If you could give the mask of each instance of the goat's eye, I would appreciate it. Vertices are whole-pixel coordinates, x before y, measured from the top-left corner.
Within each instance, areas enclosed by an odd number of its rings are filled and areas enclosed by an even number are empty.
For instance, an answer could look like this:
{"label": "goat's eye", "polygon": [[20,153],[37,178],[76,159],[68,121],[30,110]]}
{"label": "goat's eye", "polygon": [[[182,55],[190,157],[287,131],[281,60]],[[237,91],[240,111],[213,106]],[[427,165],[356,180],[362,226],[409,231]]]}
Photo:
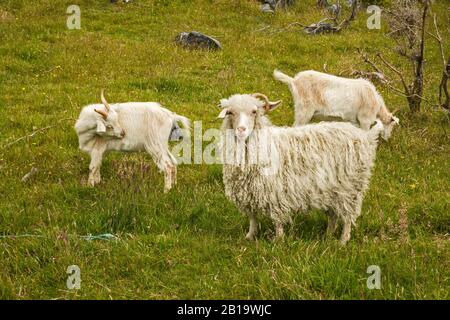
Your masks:
{"label": "goat's eye", "polygon": [[227,115],[231,115],[234,114],[230,111],[227,111],[226,114]]}
{"label": "goat's eye", "polygon": [[253,114],[255,115],[257,112],[257,110],[253,110],[252,113]]}

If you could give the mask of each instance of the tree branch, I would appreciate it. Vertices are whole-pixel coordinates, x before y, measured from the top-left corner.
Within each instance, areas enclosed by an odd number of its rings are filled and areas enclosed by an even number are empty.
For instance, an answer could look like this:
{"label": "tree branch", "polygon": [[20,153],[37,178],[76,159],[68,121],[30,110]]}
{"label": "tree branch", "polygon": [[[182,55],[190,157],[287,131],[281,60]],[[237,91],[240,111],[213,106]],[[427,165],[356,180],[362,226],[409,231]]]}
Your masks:
{"label": "tree branch", "polygon": [[402,73],[397,69],[393,66],[386,60],[384,58],[381,54],[382,53],[377,53],[377,57],[391,70],[398,75],[400,79],[405,90],[406,95],[410,95],[410,91],[404,79],[404,77]]}
{"label": "tree branch", "polygon": [[4,145],[3,145],[1,149],[4,149],[25,139],[30,138],[34,136],[38,133],[43,132],[49,129],[59,126],[61,122],[69,120],[76,120],[73,118],[67,118],[59,120],[56,124],[40,128],[34,131],[27,135],[21,137],[11,142]]}
{"label": "tree branch", "polygon": [[352,3],[351,12],[350,16],[342,21],[339,25],[338,27],[339,31],[341,29],[347,28],[353,20],[355,20],[357,12],[358,4],[358,0],[354,0]]}

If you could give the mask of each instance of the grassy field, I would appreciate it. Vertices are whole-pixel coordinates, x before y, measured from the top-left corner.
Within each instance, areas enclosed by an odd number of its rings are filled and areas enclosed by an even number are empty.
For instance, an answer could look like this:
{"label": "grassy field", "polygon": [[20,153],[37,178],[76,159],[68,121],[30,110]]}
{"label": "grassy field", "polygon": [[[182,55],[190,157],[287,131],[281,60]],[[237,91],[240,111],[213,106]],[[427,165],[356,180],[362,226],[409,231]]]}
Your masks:
{"label": "grassy field", "polygon": [[[420,114],[410,115],[404,98],[379,88],[390,109],[400,108],[401,125],[388,143],[381,142],[371,183],[356,230],[347,246],[340,247],[337,240],[325,240],[326,218],[320,211],[297,217],[284,242],[272,242],[273,228],[269,221],[263,220],[257,242],[249,242],[243,239],[249,222],[224,196],[221,165],[183,165],[179,167],[178,186],[168,194],[162,194],[163,178],[146,154],[110,154],[102,167],[103,183],[94,189],[86,186],[89,158],[79,150],[73,125],[83,105],[99,101],[100,89],[105,87],[109,101],[158,101],[177,112],[202,123],[203,129],[219,127],[217,102],[234,93],[264,92],[274,99],[283,99],[284,104],[270,116],[276,125],[290,125],[293,120],[292,101],[287,87],[271,78],[274,67],[290,74],[307,69],[323,70],[324,63],[331,74],[349,74],[352,69],[365,69],[356,51],[359,46],[372,55],[380,50],[399,66],[407,66],[390,51],[394,43],[384,35],[387,23],[382,22],[382,30],[367,30],[366,25],[367,14],[362,10],[349,30],[337,35],[307,36],[294,26],[286,28],[291,22],[313,23],[324,15],[312,6],[313,0],[302,1],[293,9],[273,15],[262,14],[255,0],[136,0],[130,5],[112,5],[107,1],[70,0],[1,0],[0,5],[0,292],[1,299],[172,299],[176,298],[309,299],[450,299],[450,133],[448,116],[435,106],[425,103]],[[218,52],[186,51],[172,42],[178,32],[196,30],[218,37],[224,49]],[[435,104],[441,67],[438,47],[430,40],[426,50],[426,97]],[[68,30],[66,9],[72,3],[81,7],[81,30]],[[81,270],[81,290],[67,290],[68,265],[78,265]],[[366,285],[369,265],[378,265],[381,270],[381,290],[369,290]],[[118,240],[86,240],[81,236],[114,233]],[[437,1],[433,10],[446,22],[446,1]],[[20,180],[33,166],[39,170],[26,184]],[[34,235],[14,238],[8,235]],[[37,130],[34,135],[17,141]]]}

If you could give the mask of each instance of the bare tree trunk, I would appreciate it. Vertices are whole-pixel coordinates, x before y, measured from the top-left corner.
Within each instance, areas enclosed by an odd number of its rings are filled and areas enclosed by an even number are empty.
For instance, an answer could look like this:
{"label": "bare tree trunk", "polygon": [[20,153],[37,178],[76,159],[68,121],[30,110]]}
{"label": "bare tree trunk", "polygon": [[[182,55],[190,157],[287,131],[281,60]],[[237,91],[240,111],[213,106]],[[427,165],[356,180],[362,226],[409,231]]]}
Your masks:
{"label": "bare tree trunk", "polygon": [[295,0],[278,0],[277,2],[277,6],[281,8],[286,9],[290,6],[292,6],[295,2]]}
{"label": "bare tree trunk", "polygon": [[[443,72],[442,78],[439,89],[439,100],[442,107],[450,111],[450,98],[448,90],[448,80],[450,76],[450,56],[449,56],[446,67]],[[445,96],[445,100],[442,104],[442,94],[443,92]]]}
{"label": "bare tree trunk", "polygon": [[328,7],[329,5],[327,0],[317,0],[317,7],[322,8]]}
{"label": "bare tree trunk", "polygon": [[351,12],[350,16],[343,21],[340,25],[339,28],[344,29],[342,28],[347,28],[350,24],[356,17],[358,6],[358,0],[354,0],[352,3]]}
{"label": "bare tree trunk", "polygon": [[425,1],[423,11],[422,17],[421,34],[421,40],[419,50],[414,62],[415,68],[414,75],[415,73],[415,78],[411,87],[410,90],[411,95],[407,98],[411,112],[416,112],[420,111],[420,106],[422,98],[423,90],[423,74],[424,52],[424,46],[426,22],[426,17],[428,12],[429,6],[429,1]]}

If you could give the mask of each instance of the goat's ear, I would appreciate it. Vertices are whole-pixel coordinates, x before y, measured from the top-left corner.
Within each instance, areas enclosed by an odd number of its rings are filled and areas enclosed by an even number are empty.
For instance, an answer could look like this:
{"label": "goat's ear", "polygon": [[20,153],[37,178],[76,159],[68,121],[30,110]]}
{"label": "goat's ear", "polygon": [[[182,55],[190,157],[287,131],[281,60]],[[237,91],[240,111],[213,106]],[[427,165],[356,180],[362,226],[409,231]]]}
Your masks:
{"label": "goat's ear", "polygon": [[106,133],[106,129],[105,125],[102,120],[97,120],[97,128],[96,130],[97,134],[102,134]]}
{"label": "goat's ear", "polygon": [[273,102],[269,102],[264,108],[265,111],[268,112],[273,111],[275,109],[281,104],[282,100],[280,100]]}
{"label": "goat's ear", "polygon": [[223,108],[219,114],[218,117],[220,119],[226,118],[225,117],[228,111],[228,108]]}
{"label": "goat's ear", "polygon": [[399,118],[398,118],[394,116],[392,116],[391,122],[395,122],[398,126],[399,122]]}

